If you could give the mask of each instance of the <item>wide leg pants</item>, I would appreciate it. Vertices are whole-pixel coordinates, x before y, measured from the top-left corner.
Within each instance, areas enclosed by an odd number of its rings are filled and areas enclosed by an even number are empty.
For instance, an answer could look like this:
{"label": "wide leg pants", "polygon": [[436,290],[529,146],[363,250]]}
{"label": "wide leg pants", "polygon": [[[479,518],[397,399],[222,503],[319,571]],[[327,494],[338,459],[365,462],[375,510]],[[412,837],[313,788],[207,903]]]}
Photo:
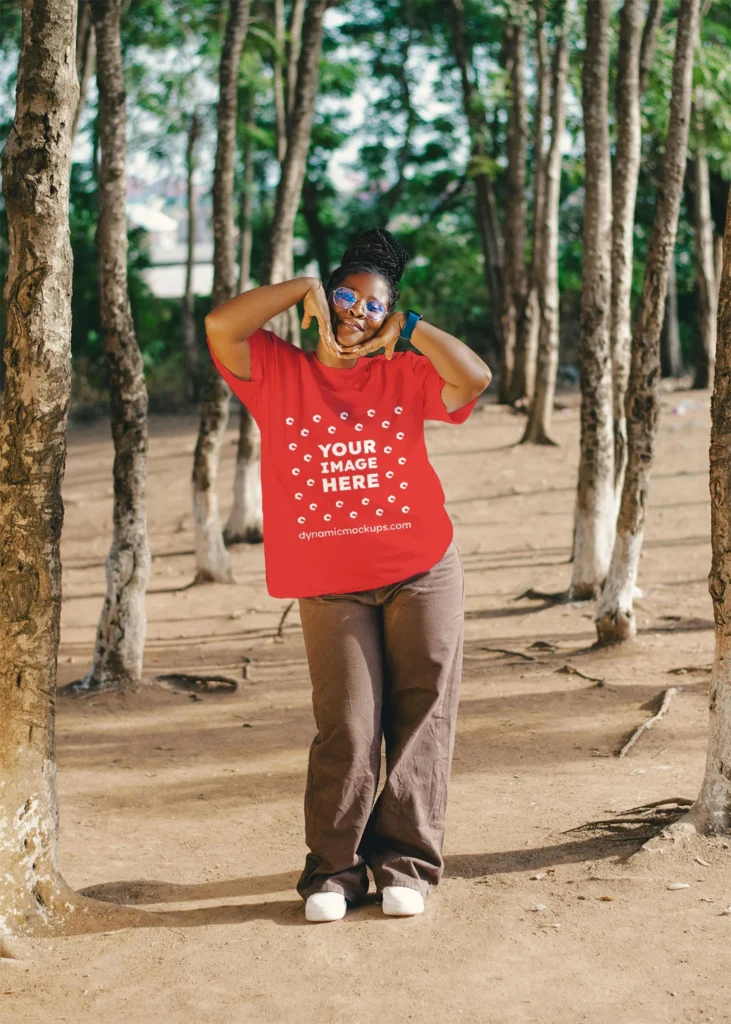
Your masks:
{"label": "wide leg pants", "polygon": [[[310,674],[317,734],[311,744],[305,796],[305,837],[309,852],[297,888],[303,899],[316,892],[338,892],[354,903],[368,893],[367,865],[372,871],[378,892],[388,885],[408,886],[424,894],[437,885],[443,871],[442,849],[462,664],[464,628],[464,570],[457,545],[453,539],[443,557],[429,570],[390,585],[364,591],[299,598],[299,607]],[[385,784],[377,800],[383,736],[385,740],[386,772]]]}

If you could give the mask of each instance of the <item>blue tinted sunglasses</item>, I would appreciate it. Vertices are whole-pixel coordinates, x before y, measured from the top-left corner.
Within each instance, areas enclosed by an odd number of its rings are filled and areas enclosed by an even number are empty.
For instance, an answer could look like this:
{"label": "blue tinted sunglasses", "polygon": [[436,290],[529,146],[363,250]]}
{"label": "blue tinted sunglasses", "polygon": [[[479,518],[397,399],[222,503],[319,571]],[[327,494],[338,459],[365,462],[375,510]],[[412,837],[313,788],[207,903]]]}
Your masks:
{"label": "blue tinted sunglasses", "polygon": [[[357,299],[356,293],[352,289],[345,287],[338,287],[332,294],[333,301],[339,308],[348,309],[356,303]],[[371,320],[380,320],[387,312],[386,308],[382,303],[375,299],[371,299],[365,305],[365,316]]]}

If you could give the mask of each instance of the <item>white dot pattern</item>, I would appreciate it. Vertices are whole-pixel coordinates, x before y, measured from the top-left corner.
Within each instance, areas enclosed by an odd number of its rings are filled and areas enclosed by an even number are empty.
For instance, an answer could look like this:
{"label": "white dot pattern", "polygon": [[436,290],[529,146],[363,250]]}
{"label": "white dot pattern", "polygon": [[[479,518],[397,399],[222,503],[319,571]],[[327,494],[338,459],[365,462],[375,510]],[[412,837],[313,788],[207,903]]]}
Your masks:
{"label": "white dot pattern", "polygon": [[[361,481],[368,472],[374,472],[380,484],[382,497],[375,488],[369,497],[356,492],[364,485],[358,484],[337,495],[324,490],[320,501],[310,501],[307,506],[308,515],[297,516],[297,523],[316,527],[317,523],[330,523],[339,519],[338,512],[352,522],[360,517],[353,505],[357,504],[367,523],[369,516],[382,518],[390,506],[391,515],[408,514],[411,506],[405,505],[396,508],[396,494],[382,494],[387,480],[389,488],[405,491],[410,481],[397,478],[394,467],[404,467],[408,461],[404,455],[392,460],[393,444],[382,442],[395,440],[402,441],[407,437],[403,430],[391,434],[391,420],[385,419],[370,427],[370,435],[376,442],[375,454],[377,462],[366,470],[361,466],[355,468],[357,460],[365,458],[364,442],[355,439],[355,435],[363,433],[365,426],[363,422],[351,420],[351,413],[342,409],[336,412],[326,410],[324,415],[318,412],[311,416],[311,423],[320,426],[312,431],[307,427],[298,427],[299,436],[303,439],[302,447],[311,449],[300,453],[298,442],[289,442],[287,448],[295,465],[290,466],[293,478],[301,475],[303,465],[314,464],[308,471],[318,473],[319,463],[323,463],[322,476],[333,479],[343,472],[343,480],[352,472],[351,483],[356,479],[355,473],[361,473]],[[325,468],[329,460],[344,464],[351,463],[347,470]],[[320,489],[320,481],[315,477],[307,477],[305,487]],[[378,414],[376,409],[367,409],[364,415],[372,421]],[[289,416],[284,420],[288,427],[296,426],[296,417]],[[404,408],[398,405],[393,408],[393,416],[403,415]],[[319,443],[332,446],[329,454],[317,447]],[[294,493],[295,500],[302,502],[304,495],[302,490]]]}

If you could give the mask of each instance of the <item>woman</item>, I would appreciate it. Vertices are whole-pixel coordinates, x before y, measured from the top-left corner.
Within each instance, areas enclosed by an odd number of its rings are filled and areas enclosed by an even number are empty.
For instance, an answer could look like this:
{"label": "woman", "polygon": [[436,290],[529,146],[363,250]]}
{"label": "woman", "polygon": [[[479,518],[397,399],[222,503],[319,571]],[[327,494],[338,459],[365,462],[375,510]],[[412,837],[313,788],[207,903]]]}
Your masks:
{"label": "woman", "polygon": [[[256,420],[261,432],[261,469],[266,577],[270,596],[297,599],[312,685],[317,734],[310,748],[305,801],[306,842],[310,851],[297,886],[309,921],[336,921],[368,892],[370,866],[386,915],[407,916],[423,912],[425,895],[441,879],[444,823],[462,661],[464,576],[440,482],[429,462],[424,441],[425,419],[464,423],[492,377],[488,366],[462,342],[411,312],[395,311],[399,281],[409,256],[389,232],[374,228],[357,237],[326,284],[307,277],[252,289],[219,306],[205,318],[209,347],[217,369]],[[303,328],[316,317],[320,338],[315,351],[301,351],[261,325],[299,300],[304,300]],[[382,734],[386,745],[387,778],[377,801]],[[393,350],[399,337],[408,339],[419,352]]]}

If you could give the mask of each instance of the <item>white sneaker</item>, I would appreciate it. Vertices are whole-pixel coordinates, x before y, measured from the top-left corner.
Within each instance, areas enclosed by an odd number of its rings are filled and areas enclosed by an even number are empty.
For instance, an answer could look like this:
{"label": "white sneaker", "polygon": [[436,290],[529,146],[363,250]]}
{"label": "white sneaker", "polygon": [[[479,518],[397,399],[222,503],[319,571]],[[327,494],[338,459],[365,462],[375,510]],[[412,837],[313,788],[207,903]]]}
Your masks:
{"label": "white sneaker", "polygon": [[417,890],[403,886],[388,886],[383,888],[383,901],[382,905],[383,913],[390,916],[413,916],[424,912],[424,898]]}
{"label": "white sneaker", "polygon": [[305,915],[307,920],[313,922],[326,922],[338,920],[344,917],[346,912],[346,900],[342,894],[335,892],[320,892],[312,895],[306,900]]}

